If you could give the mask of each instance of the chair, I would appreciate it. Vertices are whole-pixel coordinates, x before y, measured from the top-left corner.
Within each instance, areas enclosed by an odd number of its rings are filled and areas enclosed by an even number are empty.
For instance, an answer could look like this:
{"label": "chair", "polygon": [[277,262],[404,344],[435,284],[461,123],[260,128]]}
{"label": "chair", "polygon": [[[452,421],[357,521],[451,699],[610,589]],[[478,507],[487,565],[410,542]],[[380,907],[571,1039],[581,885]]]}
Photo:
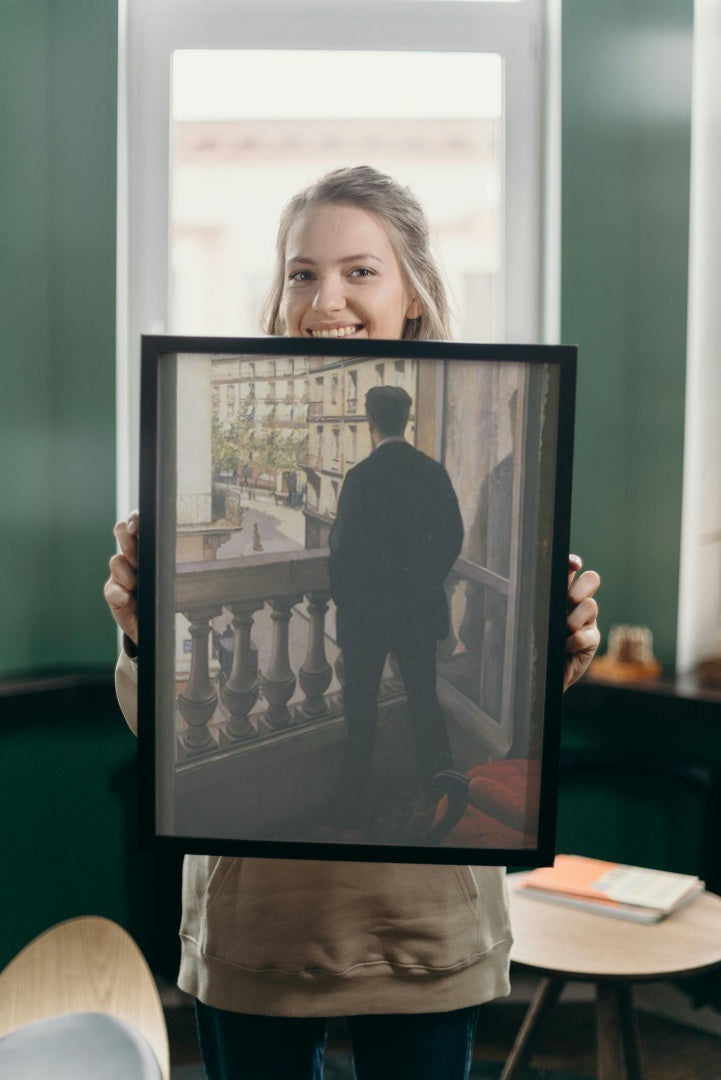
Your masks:
{"label": "chair", "polygon": [[38,936],[19,953],[0,974],[0,1076],[12,1076],[14,1080],[86,1080],[100,1076],[107,1080],[169,1080],[170,1070],[167,1032],[161,1003],[151,972],[133,939],[119,925],[102,917],[84,916],[59,923]]}
{"label": "chair", "polygon": [[450,770],[439,773],[435,779],[439,781],[440,795],[432,825],[426,837],[426,842],[448,846],[519,848],[531,848],[535,846],[537,823],[537,809],[540,796],[540,763],[534,760],[522,759],[506,759],[475,766],[464,775]]}

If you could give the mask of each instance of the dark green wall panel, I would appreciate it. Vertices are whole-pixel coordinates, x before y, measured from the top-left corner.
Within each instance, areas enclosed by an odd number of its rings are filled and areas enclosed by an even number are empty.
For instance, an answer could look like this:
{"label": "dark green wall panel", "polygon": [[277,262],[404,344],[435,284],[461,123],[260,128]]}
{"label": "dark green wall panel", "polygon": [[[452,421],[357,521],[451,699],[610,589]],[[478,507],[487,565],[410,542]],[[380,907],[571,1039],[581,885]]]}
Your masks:
{"label": "dark green wall panel", "polygon": [[0,219],[0,423],[0,500],[3,508],[0,535],[0,603],[4,612],[0,624],[0,672],[24,664],[47,646],[42,614],[52,587],[48,538],[52,489],[50,463],[52,459],[52,402],[48,371],[49,313],[48,220],[48,39],[46,5],[1,2],[0,9]]}
{"label": "dark green wall panel", "polygon": [[138,851],[137,741],[127,728],[117,705],[111,678],[107,675],[62,689],[38,689],[20,696],[0,696],[0,814],[5,885],[0,902],[0,969],[32,938],[58,921],[84,914],[104,915],[123,925],[140,945],[153,968],[171,979],[177,974],[180,891],[180,857]]}
{"label": "dark green wall panel", "polygon": [[569,0],[563,6],[563,64],[562,339],[579,345],[579,380],[572,544],[603,577],[601,625],[604,632],[615,622],[643,623],[654,631],[657,655],[671,668],[675,657],[683,447],[689,188],[692,0],[615,0],[599,5],[587,0]]}
{"label": "dark green wall panel", "polygon": [[5,518],[0,535],[3,619],[0,623],[0,675],[59,666],[82,667],[111,664],[116,639],[100,593],[112,542],[115,498],[115,212],[117,33],[117,0],[0,0],[0,144],[4,148],[0,181],[1,224],[0,309],[2,382],[0,434],[3,468],[0,489]]}

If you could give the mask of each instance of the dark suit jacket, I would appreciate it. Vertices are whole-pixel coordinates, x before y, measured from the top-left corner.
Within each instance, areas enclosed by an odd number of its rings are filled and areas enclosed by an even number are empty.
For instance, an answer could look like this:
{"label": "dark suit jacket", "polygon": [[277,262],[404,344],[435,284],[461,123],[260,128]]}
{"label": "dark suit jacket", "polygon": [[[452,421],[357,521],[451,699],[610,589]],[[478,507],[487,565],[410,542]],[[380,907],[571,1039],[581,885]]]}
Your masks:
{"label": "dark suit jacket", "polygon": [[379,447],[346,474],[339,499],[337,516],[330,534],[330,571],[332,595],[337,607],[337,627],[340,646],[351,628],[377,629],[380,634],[412,631],[441,640],[449,633],[448,610],[442,584],[460,552],[463,538],[463,526],[456,496],[445,467],[405,442],[390,442]]}

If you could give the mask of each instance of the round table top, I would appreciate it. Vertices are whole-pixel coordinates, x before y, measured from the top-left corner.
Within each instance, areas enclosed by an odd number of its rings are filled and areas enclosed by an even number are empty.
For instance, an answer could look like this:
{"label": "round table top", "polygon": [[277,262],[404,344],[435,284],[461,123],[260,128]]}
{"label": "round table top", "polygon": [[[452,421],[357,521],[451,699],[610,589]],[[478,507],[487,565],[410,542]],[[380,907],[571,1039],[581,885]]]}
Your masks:
{"label": "round table top", "polygon": [[695,973],[721,965],[721,898],[707,891],[657,923],[645,924],[579,910],[527,897],[518,885],[526,873],[510,873],[508,877],[512,930],[515,941],[510,954],[513,961],[549,974],[593,981],[604,979],[652,980]]}

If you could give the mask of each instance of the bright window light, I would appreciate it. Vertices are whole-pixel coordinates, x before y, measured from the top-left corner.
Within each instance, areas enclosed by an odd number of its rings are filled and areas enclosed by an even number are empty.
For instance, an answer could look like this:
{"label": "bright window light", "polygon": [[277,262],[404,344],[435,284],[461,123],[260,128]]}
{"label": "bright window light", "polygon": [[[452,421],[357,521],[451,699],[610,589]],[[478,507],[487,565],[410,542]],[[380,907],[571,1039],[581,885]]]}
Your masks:
{"label": "bright window light", "polygon": [[436,252],[445,270],[456,311],[458,336],[473,339],[499,338],[502,315],[503,105],[503,64],[500,55],[482,53],[298,50],[177,50],[172,65],[172,121],[170,327],[173,332],[254,334],[260,330],[260,314],[272,275],[275,228],[283,206],[295,192],[334,168],[369,163],[411,187],[423,202],[431,224]]}
{"label": "bright window light", "polygon": [[174,53],[172,107],[174,120],[190,120],[393,117],[397,118],[500,117],[502,112],[501,57],[491,53],[416,53],[391,51],[179,50]]}

